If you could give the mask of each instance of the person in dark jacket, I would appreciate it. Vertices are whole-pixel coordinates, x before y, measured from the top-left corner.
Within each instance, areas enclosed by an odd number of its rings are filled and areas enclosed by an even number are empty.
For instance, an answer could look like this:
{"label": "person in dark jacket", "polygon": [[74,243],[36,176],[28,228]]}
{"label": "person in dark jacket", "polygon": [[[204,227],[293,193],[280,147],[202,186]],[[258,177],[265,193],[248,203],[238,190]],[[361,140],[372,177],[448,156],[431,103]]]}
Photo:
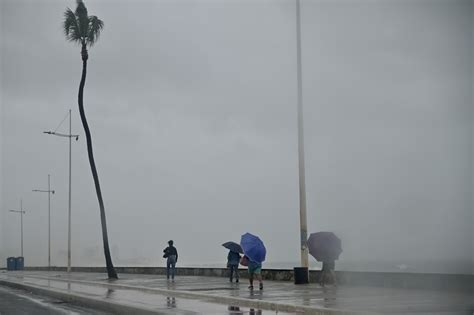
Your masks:
{"label": "person in dark jacket", "polygon": [[239,282],[239,276],[238,267],[241,257],[239,253],[233,251],[229,251],[227,258],[227,267],[229,268],[230,274],[230,282],[232,282],[234,273],[235,273],[236,284],[237,283]]}
{"label": "person in dark jacket", "polygon": [[174,280],[176,270],[175,266],[178,260],[178,254],[177,250],[173,245],[173,240],[169,240],[171,241],[168,241],[169,246],[163,250],[164,254],[163,257],[168,259],[167,260],[167,279],[169,280],[171,275],[171,279]]}

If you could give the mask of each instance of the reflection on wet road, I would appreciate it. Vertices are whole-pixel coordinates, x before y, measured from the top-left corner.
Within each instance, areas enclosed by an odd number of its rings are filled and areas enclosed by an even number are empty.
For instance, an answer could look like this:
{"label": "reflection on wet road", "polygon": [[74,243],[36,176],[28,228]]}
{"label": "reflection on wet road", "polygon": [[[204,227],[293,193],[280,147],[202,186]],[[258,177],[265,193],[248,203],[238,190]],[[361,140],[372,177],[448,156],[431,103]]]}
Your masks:
{"label": "reflection on wet road", "polygon": [[[80,294],[86,296],[110,300],[116,303],[124,303],[128,305],[160,311],[164,314],[241,314],[275,314],[274,311],[252,309],[248,307],[244,308],[238,305],[256,305],[247,303],[236,303],[232,301],[247,301],[271,303],[301,307],[308,307],[321,309],[333,309],[360,312],[368,312],[398,314],[430,314],[442,312],[449,314],[469,314],[474,310],[472,292],[386,288],[380,287],[335,287],[329,286],[322,288],[316,284],[298,285],[288,282],[266,281],[264,290],[249,290],[245,283],[228,283],[224,278],[189,276],[177,277],[174,282],[166,281],[165,277],[157,275],[122,274],[119,281],[107,281],[103,274],[89,273],[73,273],[69,275],[59,272],[53,272],[48,276],[47,272],[29,272],[1,274],[0,279],[6,278],[27,283]],[[76,281],[86,281],[87,285]],[[282,315],[291,313],[277,312]]]}

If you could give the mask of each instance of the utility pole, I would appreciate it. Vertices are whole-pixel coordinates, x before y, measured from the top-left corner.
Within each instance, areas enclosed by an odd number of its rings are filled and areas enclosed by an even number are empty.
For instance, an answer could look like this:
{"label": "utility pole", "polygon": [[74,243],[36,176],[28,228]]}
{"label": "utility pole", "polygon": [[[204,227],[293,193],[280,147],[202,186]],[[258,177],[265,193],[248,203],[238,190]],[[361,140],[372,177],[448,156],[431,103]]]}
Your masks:
{"label": "utility pole", "polygon": [[305,168],[304,145],[304,135],[303,112],[302,72],[301,41],[301,19],[300,0],[296,0],[296,27],[297,61],[297,110],[298,132],[298,142],[299,188],[300,238],[301,256],[301,268],[306,268],[306,279],[302,279],[302,283],[308,283],[308,269],[309,265],[308,258],[307,235],[306,195],[305,178]]}
{"label": "utility pole", "polygon": [[53,194],[56,192],[53,190],[51,190],[50,183],[50,174],[48,174],[48,190],[43,190],[35,189],[31,191],[36,192],[44,192],[48,193],[48,270],[52,269],[51,268],[51,203],[50,201],[51,193]]}
{"label": "utility pole", "polygon": [[22,198],[20,201],[20,210],[9,210],[10,212],[19,213],[20,215],[21,234],[21,257],[25,257],[23,255],[23,214],[27,213],[24,210],[23,212],[22,203]]}
{"label": "utility pole", "polygon": [[67,272],[71,272],[71,168],[72,170],[71,161],[71,139],[74,138],[78,141],[79,135],[73,135],[71,132],[71,108],[69,111],[69,134],[64,134],[58,133],[54,131],[45,131],[44,133],[61,137],[65,137],[69,138],[69,183],[68,206],[68,241],[67,268]]}

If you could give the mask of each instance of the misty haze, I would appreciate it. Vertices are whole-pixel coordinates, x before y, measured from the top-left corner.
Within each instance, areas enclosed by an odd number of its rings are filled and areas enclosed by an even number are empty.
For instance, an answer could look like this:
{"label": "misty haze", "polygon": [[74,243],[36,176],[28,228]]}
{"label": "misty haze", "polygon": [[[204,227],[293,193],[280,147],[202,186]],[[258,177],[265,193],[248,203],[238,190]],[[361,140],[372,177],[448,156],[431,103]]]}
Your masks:
{"label": "misty haze", "polygon": [[[106,23],[99,41],[90,48],[84,100],[105,207],[111,256],[116,266],[164,266],[163,249],[171,239],[179,251],[178,267],[226,267],[227,250],[220,245],[227,241],[238,241],[246,231],[258,235],[265,243],[267,255],[263,268],[290,269],[300,264],[299,177],[298,173],[297,66],[295,2],[284,0],[208,0],[110,1],[86,0],[87,8]],[[474,175],[473,30],[474,2],[469,0],[380,0],[301,0],[301,55],[307,213],[308,233],[331,230],[341,238],[343,251],[336,264],[336,270],[474,274]],[[77,92],[81,75],[81,46],[65,41],[61,23],[66,7],[74,8],[75,1],[0,0],[1,53],[0,86],[0,173],[0,267],[6,267],[7,257],[20,255],[20,216],[8,210],[23,208],[24,250],[25,266],[48,266],[48,195],[32,192],[36,189],[48,189],[48,173],[55,193],[51,195],[51,265],[63,267],[67,265],[69,140],[42,133],[46,131],[69,134],[68,110],[72,109],[72,133],[80,136],[72,139],[71,228],[72,266],[105,266],[99,208],[86,149],[86,141],[77,106]],[[320,269],[322,264],[310,256],[310,269]]]}

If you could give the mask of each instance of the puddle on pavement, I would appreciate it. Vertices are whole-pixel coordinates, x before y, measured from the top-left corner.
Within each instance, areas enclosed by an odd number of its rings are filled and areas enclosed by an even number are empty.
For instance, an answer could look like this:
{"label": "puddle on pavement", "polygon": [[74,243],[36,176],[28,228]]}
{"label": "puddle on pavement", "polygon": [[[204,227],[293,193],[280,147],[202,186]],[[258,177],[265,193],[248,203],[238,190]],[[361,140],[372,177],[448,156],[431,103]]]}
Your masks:
{"label": "puddle on pavement", "polygon": [[[176,298],[176,297],[125,289],[116,289],[72,283],[60,281],[32,278],[28,279],[24,279],[24,283],[56,289],[100,299],[107,299],[114,302],[121,303],[136,307],[152,309],[157,311],[170,312],[173,314],[181,314],[192,315],[197,314],[220,315],[222,314],[227,315],[266,315],[275,314],[282,315],[297,314],[262,310],[245,307],[233,306],[228,306],[221,304],[209,302],[204,300],[196,299]],[[213,288],[216,290],[222,290],[230,288]]]}
{"label": "puddle on pavement", "polygon": [[[428,313],[443,310],[449,311],[453,314],[463,314],[472,313],[473,306],[471,293],[462,291],[458,292],[406,289],[371,287],[333,287],[305,286],[297,287],[289,283],[270,283],[263,292],[257,290],[251,291],[247,290],[246,285],[224,287],[223,279],[181,277],[175,282],[167,282],[164,278],[155,277],[149,280],[144,276],[137,279],[133,278],[126,279],[125,275],[118,283],[132,285],[139,285],[145,282],[146,286],[179,291],[183,290],[190,291],[203,292],[214,297],[238,297],[257,300],[262,299],[289,304],[323,308],[349,309],[355,311],[373,310],[375,312],[405,313],[407,309]],[[225,305],[206,302],[206,300],[167,297],[166,293],[162,295],[123,289],[111,289],[58,281],[51,276],[50,280],[37,278],[19,274],[14,276],[15,280],[76,293],[147,308],[161,310],[167,314],[224,314],[229,315],[246,314],[277,314],[272,311],[261,311],[244,308],[229,307]],[[67,276],[62,276],[61,280],[67,280]],[[86,276],[78,277],[89,281]],[[100,284],[108,284],[103,279]],[[279,311],[279,315],[287,314]],[[9,275],[2,275],[8,279]]]}
{"label": "puddle on pavement", "polygon": [[233,290],[237,290],[240,288],[232,287],[221,287],[219,288],[196,288],[186,289],[186,291],[217,291],[226,290],[228,291]]}
{"label": "puddle on pavement", "polygon": [[283,314],[290,315],[288,314],[296,315],[300,315],[304,313],[287,313],[274,311],[270,311],[251,308],[247,308],[238,306],[233,306],[231,305],[227,307],[227,309],[228,315],[265,315],[276,314],[280,315]]}

